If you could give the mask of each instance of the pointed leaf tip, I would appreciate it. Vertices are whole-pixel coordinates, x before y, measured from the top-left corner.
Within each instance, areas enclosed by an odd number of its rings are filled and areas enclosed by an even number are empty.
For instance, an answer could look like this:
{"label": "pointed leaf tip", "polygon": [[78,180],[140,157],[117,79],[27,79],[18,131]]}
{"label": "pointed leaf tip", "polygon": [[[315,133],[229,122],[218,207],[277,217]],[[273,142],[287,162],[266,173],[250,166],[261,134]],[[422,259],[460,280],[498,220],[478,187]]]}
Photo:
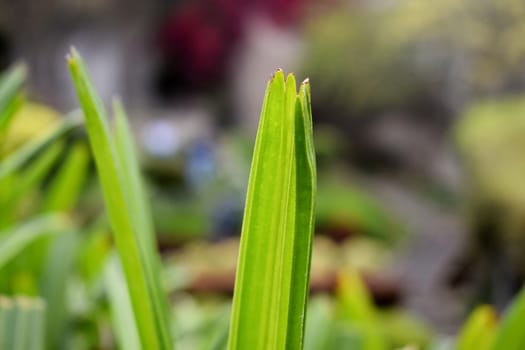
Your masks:
{"label": "pointed leaf tip", "polygon": [[297,90],[296,79],[294,73],[289,73],[286,78],[287,88],[292,88],[294,91],[295,93]]}
{"label": "pointed leaf tip", "polygon": [[271,79],[270,80],[270,84],[273,85],[273,83],[277,82],[277,81],[283,84],[284,87],[285,79],[284,72],[281,70],[276,70]]}
{"label": "pointed leaf tip", "polygon": [[279,77],[280,79],[281,75],[283,80],[284,80],[284,73],[282,69],[278,68],[272,73],[270,80],[271,81],[275,80],[275,78]]}
{"label": "pointed leaf tip", "polygon": [[71,46],[70,49],[69,53],[66,54],[66,59],[69,64],[76,60],[81,60],[80,55],[77,49],[73,46]]}
{"label": "pointed leaf tip", "polygon": [[72,45],[70,48],[70,51],[73,56],[80,56],[79,52],[78,51],[75,46]]}

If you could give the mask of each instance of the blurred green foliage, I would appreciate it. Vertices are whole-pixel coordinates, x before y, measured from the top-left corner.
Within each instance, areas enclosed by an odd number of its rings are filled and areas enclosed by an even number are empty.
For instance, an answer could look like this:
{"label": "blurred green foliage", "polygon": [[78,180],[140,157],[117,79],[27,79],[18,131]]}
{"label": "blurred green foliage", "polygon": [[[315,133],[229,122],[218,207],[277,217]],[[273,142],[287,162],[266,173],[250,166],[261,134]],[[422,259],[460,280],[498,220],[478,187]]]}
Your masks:
{"label": "blurred green foliage", "polygon": [[335,110],[347,115],[361,115],[367,112],[384,111],[389,108],[406,107],[430,99],[453,108],[461,107],[469,97],[524,86],[525,79],[521,73],[525,58],[525,2],[517,0],[420,1],[403,0],[399,1],[350,4],[343,2],[335,9],[321,11],[307,25],[307,52],[305,56],[303,69],[315,82],[316,105],[333,106]]}
{"label": "blurred green foliage", "polygon": [[432,335],[428,328],[419,321],[397,308],[381,310],[374,305],[367,290],[358,274],[351,270],[345,270],[338,277],[338,285],[335,298],[324,295],[313,296],[310,302],[307,323],[305,346],[305,350],[330,349],[336,350],[343,349],[369,350],[396,349],[409,345],[424,349],[430,342]]}
{"label": "blurred green foliage", "polygon": [[474,104],[464,112],[454,131],[454,137],[457,143],[467,179],[467,197],[466,206],[470,228],[470,239],[466,259],[471,271],[477,271],[478,281],[473,288],[473,294],[481,301],[503,305],[513,296],[517,284],[525,278],[525,259],[521,248],[525,239],[524,211],[525,207],[525,191],[522,180],[525,169],[525,160],[523,156],[525,149],[525,99],[522,95],[495,99],[484,100]]}
{"label": "blurred green foliage", "polygon": [[469,183],[478,198],[488,201],[494,201],[513,208],[518,211],[525,209],[525,187],[521,185],[525,171],[525,160],[523,156],[525,149],[525,97],[517,96],[478,102],[467,109],[457,125],[455,131],[455,137],[461,153],[470,180]]}
{"label": "blurred green foliage", "polygon": [[457,350],[468,350],[472,349],[487,350],[492,348],[497,324],[497,316],[494,309],[488,305],[481,305],[475,308],[465,323],[458,336],[457,345]]}
{"label": "blurred green foliage", "polygon": [[316,224],[320,231],[330,233],[332,231],[334,235],[340,234],[344,236],[347,235],[366,236],[371,237],[386,244],[391,244],[399,242],[406,237],[403,227],[391,214],[382,207],[380,203],[369,194],[362,190],[358,189],[351,184],[337,176],[327,174],[321,175],[318,186],[318,197],[316,211]]}

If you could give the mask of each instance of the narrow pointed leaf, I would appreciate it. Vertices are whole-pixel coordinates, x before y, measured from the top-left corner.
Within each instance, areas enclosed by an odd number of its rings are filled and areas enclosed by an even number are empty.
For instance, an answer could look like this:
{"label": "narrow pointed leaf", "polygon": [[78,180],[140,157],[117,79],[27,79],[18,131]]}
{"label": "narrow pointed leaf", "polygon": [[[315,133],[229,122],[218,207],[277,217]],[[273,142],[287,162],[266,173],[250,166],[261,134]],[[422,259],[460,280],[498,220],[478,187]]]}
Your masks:
{"label": "narrow pointed leaf", "polygon": [[[121,169],[123,170],[123,177],[124,185],[128,190],[126,193],[131,213],[130,217],[137,229],[136,234],[142,254],[149,257],[144,262],[148,271],[151,271],[147,276],[154,305],[157,325],[165,325],[169,324],[168,305],[161,281],[158,277],[161,273],[160,261],[157,255],[151,252],[156,252],[156,239],[149,201],[145,192],[139,165],[131,132],[123,106],[117,99],[114,103],[115,131],[115,138],[117,154],[119,157]],[[158,331],[167,332],[162,336],[168,339],[170,338],[166,327],[160,327]]]}
{"label": "narrow pointed leaf", "polygon": [[114,104],[115,128],[115,137],[117,154],[119,157],[121,167],[123,170],[123,178],[125,187],[132,190],[126,192],[131,209],[134,214],[131,218],[139,228],[138,234],[141,244],[145,245],[148,250],[155,250],[155,235],[149,202],[145,193],[143,185],[134,145],[129,125],[122,104],[115,99]]}
{"label": "narrow pointed leaf", "polygon": [[78,52],[73,49],[68,59],[68,64],[77,94],[84,114],[89,140],[94,156],[100,181],[116,244],[128,285],[136,321],[139,331],[141,343],[144,349],[168,349],[173,348],[166,320],[163,315],[166,310],[159,310],[159,301],[155,298],[163,292],[156,290],[160,285],[160,277],[155,268],[158,264],[158,253],[151,249],[151,244],[143,246],[143,227],[137,224],[138,221],[132,218],[136,213],[135,204],[128,202],[134,199],[128,194],[136,189],[125,187],[129,184],[124,173],[128,169],[121,169],[125,165],[116,149],[109,127],[107,115],[101,101],[94,89],[84,64]]}
{"label": "narrow pointed leaf", "polygon": [[311,129],[311,118],[307,83],[303,84],[298,96],[294,75],[289,75],[285,81],[283,71],[277,71],[267,86],[253,157],[244,216],[233,304],[229,343],[229,349],[302,349],[308,290],[313,222],[313,211],[315,188],[315,165]]}
{"label": "narrow pointed leaf", "polygon": [[[292,277],[290,293],[289,319],[288,323],[290,328],[288,332],[287,342],[287,349],[302,348],[306,318],[306,304],[308,300],[309,284],[309,274],[311,262],[311,251],[314,228],[314,209],[316,185],[316,170],[315,153],[313,141],[309,83],[305,81],[300,87],[299,95],[296,103],[295,122],[295,165],[293,177],[295,181],[295,222],[293,244]],[[297,345],[291,343],[300,340]]]}

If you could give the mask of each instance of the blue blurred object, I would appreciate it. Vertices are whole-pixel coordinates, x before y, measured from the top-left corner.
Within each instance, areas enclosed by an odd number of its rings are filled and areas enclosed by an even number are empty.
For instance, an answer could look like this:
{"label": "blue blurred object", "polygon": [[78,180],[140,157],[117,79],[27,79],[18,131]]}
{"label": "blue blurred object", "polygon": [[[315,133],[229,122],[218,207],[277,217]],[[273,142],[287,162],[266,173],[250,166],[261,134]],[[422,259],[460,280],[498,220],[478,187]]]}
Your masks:
{"label": "blue blurred object", "polygon": [[211,183],[211,182],[216,176],[216,162],[213,150],[214,146],[211,141],[204,139],[199,139],[190,145],[186,155],[184,171],[185,178],[189,185],[197,189],[202,188]]}

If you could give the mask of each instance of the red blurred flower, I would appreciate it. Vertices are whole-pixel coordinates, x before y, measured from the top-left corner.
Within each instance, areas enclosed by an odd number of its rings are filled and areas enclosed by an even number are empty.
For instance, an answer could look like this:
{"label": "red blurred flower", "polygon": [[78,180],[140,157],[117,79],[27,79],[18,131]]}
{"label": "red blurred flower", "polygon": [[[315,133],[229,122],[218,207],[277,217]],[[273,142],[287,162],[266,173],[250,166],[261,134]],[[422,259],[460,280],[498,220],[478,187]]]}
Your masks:
{"label": "red blurred flower", "polygon": [[201,1],[188,1],[182,5],[175,8],[161,27],[159,34],[159,44],[164,63],[164,74],[176,80],[178,84],[199,89],[208,87],[224,76],[226,66],[235,46],[242,37],[243,29],[253,15],[270,17],[277,25],[289,25],[294,23],[298,17],[306,0],[203,0]]}

